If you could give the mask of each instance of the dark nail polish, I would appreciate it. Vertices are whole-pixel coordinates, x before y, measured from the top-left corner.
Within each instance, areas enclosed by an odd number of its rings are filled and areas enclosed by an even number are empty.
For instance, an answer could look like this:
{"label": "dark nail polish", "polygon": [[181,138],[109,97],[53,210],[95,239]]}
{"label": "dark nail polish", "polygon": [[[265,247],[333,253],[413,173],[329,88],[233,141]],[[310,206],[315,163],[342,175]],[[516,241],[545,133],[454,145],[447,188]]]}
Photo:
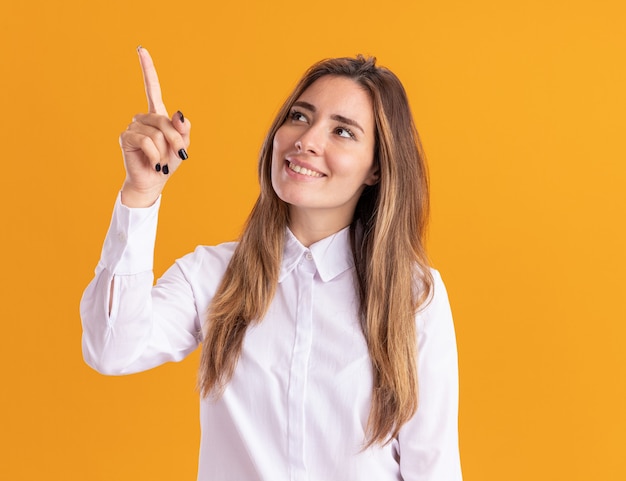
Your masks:
{"label": "dark nail polish", "polygon": [[176,112],[180,115],[179,116],[181,123],[184,123],[185,119],[185,118],[182,112],[180,110]]}
{"label": "dark nail polish", "polygon": [[158,162],[155,166],[155,168],[156,172],[160,172],[161,170],[161,164],[159,163]]}
{"label": "dark nail polish", "polygon": [[162,170],[163,174],[168,175],[169,173],[169,168],[167,164],[165,164],[162,168]]}
{"label": "dark nail polish", "polygon": [[178,152],[179,157],[183,160],[186,160],[188,157],[188,155],[185,149],[180,149]]}

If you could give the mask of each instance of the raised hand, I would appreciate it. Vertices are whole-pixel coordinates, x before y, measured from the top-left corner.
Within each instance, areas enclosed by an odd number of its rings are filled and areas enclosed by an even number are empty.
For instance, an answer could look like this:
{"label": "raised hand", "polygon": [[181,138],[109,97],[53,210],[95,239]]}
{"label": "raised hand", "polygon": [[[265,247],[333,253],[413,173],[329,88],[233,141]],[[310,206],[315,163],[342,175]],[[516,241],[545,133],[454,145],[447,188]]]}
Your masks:
{"label": "raised hand", "polygon": [[179,111],[170,118],[163,102],[160,85],[154,64],[147,50],[139,46],[138,51],[148,104],[148,114],[136,114],[132,122],[120,136],[120,140],[126,171],[126,177],[122,190],[122,202],[129,207],[147,207],[154,203],[163,189],[170,175],[174,173],[182,161],[186,159],[191,127],[189,120]]}

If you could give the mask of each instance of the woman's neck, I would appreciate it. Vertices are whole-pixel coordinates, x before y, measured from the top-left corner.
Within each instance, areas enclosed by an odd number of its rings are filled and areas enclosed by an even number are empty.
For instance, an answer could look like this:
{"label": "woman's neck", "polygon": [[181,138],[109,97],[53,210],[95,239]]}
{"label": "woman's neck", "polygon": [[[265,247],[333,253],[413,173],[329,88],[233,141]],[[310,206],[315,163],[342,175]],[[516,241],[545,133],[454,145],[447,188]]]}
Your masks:
{"label": "woman's neck", "polygon": [[290,206],[289,213],[289,228],[301,244],[307,247],[337,232],[350,225],[352,218],[339,217],[331,214],[324,209],[314,210],[308,209],[305,211]]}

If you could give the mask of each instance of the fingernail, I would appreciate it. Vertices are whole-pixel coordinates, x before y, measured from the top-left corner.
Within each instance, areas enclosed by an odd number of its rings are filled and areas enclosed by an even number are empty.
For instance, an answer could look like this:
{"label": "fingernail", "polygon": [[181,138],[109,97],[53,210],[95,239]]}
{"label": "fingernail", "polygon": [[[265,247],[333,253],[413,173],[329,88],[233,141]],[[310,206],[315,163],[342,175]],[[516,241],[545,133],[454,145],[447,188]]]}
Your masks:
{"label": "fingernail", "polygon": [[183,160],[186,160],[188,157],[188,155],[185,149],[180,149],[178,152],[179,157]]}
{"label": "fingernail", "polygon": [[140,43],[137,47],[137,51],[139,52],[142,48],[142,46]]}
{"label": "fingernail", "polygon": [[155,166],[155,168],[156,172],[160,172],[161,170],[161,164],[159,163],[158,162]]}
{"label": "fingernail", "polygon": [[168,175],[169,173],[169,168],[167,164],[165,164],[162,168],[162,170],[163,174]]}
{"label": "fingernail", "polygon": [[184,123],[185,119],[184,115],[183,114],[179,109],[177,112],[179,115],[181,123]]}

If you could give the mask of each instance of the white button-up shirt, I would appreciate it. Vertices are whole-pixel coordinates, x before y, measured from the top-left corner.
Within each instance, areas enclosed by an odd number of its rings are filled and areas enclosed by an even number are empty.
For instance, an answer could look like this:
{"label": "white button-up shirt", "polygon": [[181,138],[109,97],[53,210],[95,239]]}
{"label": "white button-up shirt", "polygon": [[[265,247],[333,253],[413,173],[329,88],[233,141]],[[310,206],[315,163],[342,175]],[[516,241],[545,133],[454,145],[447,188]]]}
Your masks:
{"label": "white button-up shirt", "polygon": [[[347,228],[306,248],[288,230],[276,294],[263,321],[249,326],[236,370],[222,397],[202,399],[200,411],[202,429],[198,476],[200,481],[461,481],[457,428],[458,406],[457,354],[453,324],[445,287],[435,270],[434,295],[428,307],[416,315],[418,334],[418,355],[419,409],[389,444],[363,449],[371,402],[372,367],[359,322],[353,263]],[[152,263],[159,202],[147,209],[129,209],[121,204],[119,195],[94,279],[88,286],[81,301],[84,358],[89,365],[104,374],[124,374],[145,370],[169,361],[178,361],[197,348],[202,339],[202,326],[207,310],[235,248],[235,243],[200,248],[180,259],[153,285]]]}

